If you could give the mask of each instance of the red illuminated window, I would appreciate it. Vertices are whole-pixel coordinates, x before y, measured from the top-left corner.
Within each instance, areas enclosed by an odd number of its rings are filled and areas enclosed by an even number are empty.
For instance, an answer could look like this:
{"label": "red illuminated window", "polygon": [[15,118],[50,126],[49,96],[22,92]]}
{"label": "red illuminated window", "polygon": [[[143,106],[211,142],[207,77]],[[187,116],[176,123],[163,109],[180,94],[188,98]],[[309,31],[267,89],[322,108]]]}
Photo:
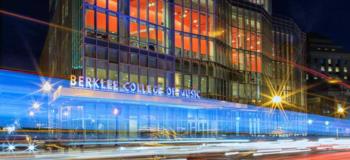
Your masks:
{"label": "red illuminated window", "polygon": [[191,50],[190,45],[190,43],[191,41],[189,36],[184,36],[184,50],[189,51]]}
{"label": "red illuminated window", "polygon": [[133,17],[138,17],[138,0],[130,0],[130,16]]}
{"label": "red illuminated window", "polygon": [[182,41],[181,34],[179,32],[175,32],[175,46],[176,48],[180,48],[181,50],[182,46]]}
{"label": "red illuminated window", "polygon": [[138,25],[136,21],[134,20],[130,20],[130,37],[136,39],[138,38]]}
{"label": "red illuminated window", "polygon": [[233,49],[232,52],[232,63],[234,66],[238,66],[239,61],[238,60],[238,53],[236,49]]}
{"label": "red illuminated window", "polygon": [[139,5],[140,18],[141,20],[145,20],[146,22],[147,18],[147,6],[151,5],[149,4],[148,4],[146,0],[140,0],[139,3],[140,7]]}
{"label": "red illuminated window", "polygon": [[257,72],[260,73],[262,72],[262,61],[260,56],[257,56]]}
{"label": "red illuminated window", "polygon": [[199,34],[199,29],[200,25],[199,22],[200,24],[199,19],[199,13],[196,11],[192,11],[192,33],[197,34]]}
{"label": "red illuminated window", "polygon": [[163,0],[158,0],[158,25],[163,25],[164,23],[164,18],[163,20],[164,14],[164,9]]}
{"label": "red illuminated window", "polygon": [[198,44],[199,46],[199,41],[197,37],[193,37],[192,40],[192,50],[194,53],[198,53],[199,52],[199,48]]}
{"label": "red illuminated window", "polygon": [[202,55],[206,55],[207,53],[207,41],[205,39],[201,39],[200,45],[201,49],[201,53]]}
{"label": "red illuminated window", "polygon": [[253,72],[257,72],[257,62],[256,64],[257,60],[256,62],[256,56],[255,55],[251,55],[251,71]]}
{"label": "red illuminated window", "polygon": [[94,11],[92,10],[88,10],[90,9],[86,10],[85,19],[85,24],[86,28],[93,29],[94,29],[94,21],[95,23],[94,18]]}
{"label": "red illuminated window", "polygon": [[180,6],[176,5],[175,4],[175,9],[174,14],[175,20],[174,24],[175,22],[175,30],[181,31],[182,29],[182,21],[183,17],[182,8]]}
{"label": "red illuminated window", "polygon": [[257,52],[262,52],[262,48],[261,35],[257,35]]}
{"label": "red illuminated window", "polygon": [[97,12],[97,30],[102,32],[106,32],[106,15],[105,13]]}
{"label": "red illuminated window", "polygon": [[237,48],[237,43],[238,45],[237,41],[238,41],[237,35],[238,37],[238,29],[236,28],[232,28],[232,46],[233,48]]}
{"label": "red illuminated window", "polygon": [[200,14],[200,34],[206,36],[207,36],[207,18],[205,14]]}
{"label": "red illuminated window", "polygon": [[184,32],[190,32],[191,27],[192,29],[191,24],[191,15],[190,11],[191,13],[190,9],[187,9],[185,8],[183,16]]}
{"label": "red illuminated window", "polygon": [[113,11],[117,11],[118,9],[118,0],[109,0],[108,3],[108,9]]}
{"label": "red illuminated window", "polygon": [[117,33],[118,31],[118,18],[115,16],[109,15],[109,32],[112,33]]}
{"label": "red illuminated window", "polygon": [[[156,23],[156,15],[157,11],[156,0],[150,0],[148,1],[149,13],[149,22],[154,23]],[[144,19],[146,19],[145,17]]]}
{"label": "red illuminated window", "polygon": [[96,3],[97,6],[102,8],[106,8],[106,0],[98,0],[96,1],[97,5]]}
{"label": "red illuminated window", "polygon": [[94,5],[94,0],[85,0],[86,2],[92,5]]}

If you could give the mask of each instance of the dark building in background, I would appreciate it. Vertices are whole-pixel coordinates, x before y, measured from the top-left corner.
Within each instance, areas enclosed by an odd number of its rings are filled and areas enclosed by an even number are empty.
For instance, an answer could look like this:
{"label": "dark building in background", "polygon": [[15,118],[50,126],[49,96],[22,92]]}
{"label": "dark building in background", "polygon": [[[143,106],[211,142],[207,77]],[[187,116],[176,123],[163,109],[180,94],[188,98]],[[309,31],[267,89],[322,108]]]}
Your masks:
{"label": "dark building in background", "polygon": [[[308,110],[313,113],[330,116],[334,116],[337,111],[338,107],[345,107],[346,103],[349,99],[349,90],[341,84],[343,82],[349,84],[350,75],[348,70],[350,69],[350,53],[343,50],[342,46],[335,44],[332,40],[327,37],[314,33],[310,33],[307,37],[307,63],[309,67],[323,74],[320,76],[316,75],[308,74],[306,76],[308,86],[313,86],[308,91]],[[327,76],[326,80],[322,76]]]}
{"label": "dark building in background", "polygon": [[[52,21],[65,27],[50,29],[45,52],[41,59],[42,70],[55,76],[67,77],[71,74],[81,75],[106,79],[117,80],[122,83],[130,81],[153,85],[200,90],[202,97],[259,105],[271,100],[264,95],[273,96],[268,83],[272,84],[274,89],[283,90],[282,94],[286,95],[301,88],[303,73],[292,66],[296,63],[302,63],[304,41],[303,34],[291,19],[275,18],[271,15],[271,0],[265,0],[137,0],[60,0],[50,0],[50,11],[53,16]],[[304,93],[300,92],[287,97],[286,101],[302,108],[306,107]],[[282,83],[283,79],[287,79],[286,84]]]}

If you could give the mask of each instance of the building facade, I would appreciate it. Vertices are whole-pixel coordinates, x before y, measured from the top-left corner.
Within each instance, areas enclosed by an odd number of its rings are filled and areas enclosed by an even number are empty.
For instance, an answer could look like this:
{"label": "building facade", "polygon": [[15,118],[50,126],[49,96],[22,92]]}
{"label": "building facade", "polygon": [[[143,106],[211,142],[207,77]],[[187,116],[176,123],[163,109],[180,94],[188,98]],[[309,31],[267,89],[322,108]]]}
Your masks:
{"label": "building facade", "polygon": [[315,113],[323,115],[332,116],[338,116],[336,113],[339,106],[345,108],[349,99],[349,91],[348,87],[350,74],[349,74],[348,70],[350,66],[350,54],[343,49],[342,46],[336,44],[329,38],[325,36],[314,33],[309,33],[307,39],[307,50],[307,63],[313,70],[318,72],[320,74],[315,74],[309,73],[306,75],[308,86],[316,86],[309,89],[308,98],[310,100],[308,106],[309,110]]}
{"label": "building facade", "polygon": [[[221,1],[209,0],[81,0],[74,1],[64,0],[50,0],[50,7],[53,22],[60,25],[50,29],[47,44],[47,50],[41,60],[42,70],[55,76],[67,77],[72,74],[114,80],[121,82],[135,82],[163,87],[170,86],[177,88],[200,90],[202,97],[251,104],[261,105],[270,100],[271,92],[270,81],[274,90],[282,90],[284,95],[299,89],[303,83],[301,71],[294,67],[296,63],[302,63],[303,49],[303,38],[302,33],[290,19],[274,18],[271,14],[271,0],[225,0]],[[287,97],[287,102],[304,109],[305,105],[304,93],[300,92]],[[287,79],[286,85],[280,86],[282,79]]]}

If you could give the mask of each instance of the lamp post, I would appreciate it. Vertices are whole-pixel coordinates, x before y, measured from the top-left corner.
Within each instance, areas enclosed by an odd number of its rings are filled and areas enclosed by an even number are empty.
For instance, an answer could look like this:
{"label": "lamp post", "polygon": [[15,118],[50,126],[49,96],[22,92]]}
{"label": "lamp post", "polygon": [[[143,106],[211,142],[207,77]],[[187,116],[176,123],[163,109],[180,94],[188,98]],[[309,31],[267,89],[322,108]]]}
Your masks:
{"label": "lamp post", "polygon": [[282,97],[280,96],[274,96],[272,99],[272,103],[274,104],[278,104],[282,103]]}

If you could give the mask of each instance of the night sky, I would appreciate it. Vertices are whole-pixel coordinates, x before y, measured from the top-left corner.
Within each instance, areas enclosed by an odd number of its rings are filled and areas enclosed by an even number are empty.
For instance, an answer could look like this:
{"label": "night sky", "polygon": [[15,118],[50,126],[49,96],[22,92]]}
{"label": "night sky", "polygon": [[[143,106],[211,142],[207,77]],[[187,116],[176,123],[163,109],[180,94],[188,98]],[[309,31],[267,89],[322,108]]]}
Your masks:
{"label": "night sky", "polygon": [[[350,1],[348,0],[273,0],[273,13],[279,15],[290,17],[295,20],[304,32],[317,32],[330,37],[336,42],[344,46],[348,50],[350,50],[350,34],[349,30],[350,26],[350,21],[347,19],[350,14]],[[31,70],[35,70],[35,65],[38,61],[46,39],[47,30],[47,26],[7,16],[0,14],[0,37],[0,49],[1,53],[0,60],[0,66],[6,66],[12,68]],[[48,0],[0,0],[0,9],[47,21],[49,20],[48,11]]]}

